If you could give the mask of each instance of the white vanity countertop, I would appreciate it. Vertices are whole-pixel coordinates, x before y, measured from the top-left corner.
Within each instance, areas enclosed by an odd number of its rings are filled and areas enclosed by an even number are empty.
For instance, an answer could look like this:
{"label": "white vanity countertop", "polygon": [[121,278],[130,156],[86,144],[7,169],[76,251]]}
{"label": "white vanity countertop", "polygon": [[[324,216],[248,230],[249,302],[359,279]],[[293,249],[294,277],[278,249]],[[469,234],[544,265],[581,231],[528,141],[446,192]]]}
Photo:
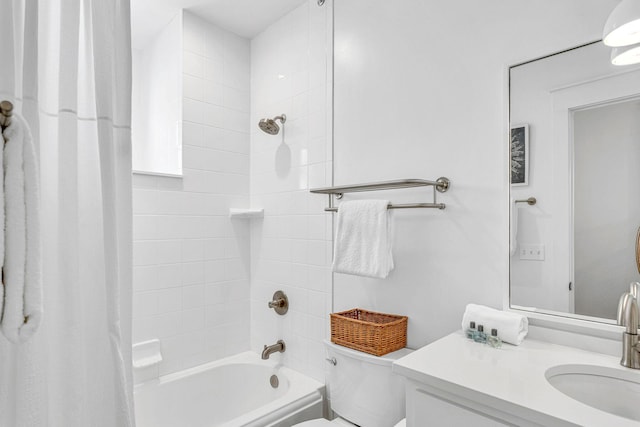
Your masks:
{"label": "white vanity countertop", "polygon": [[618,357],[527,339],[519,346],[504,344],[499,350],[467,339],[459,330],[394,362],[393,368],[395,372],[415,381],[465,398],[478,403],[494,406],[511,413],[528,413],[527,419],[533,417],[545,425],[544,419],[556,421],[561,425],[600,426],[640,426],[639,422],[616,416],[591,407],[569,397],[557,390],[546,380],[545,373],[549,368],[559,365],[575,364],[603,366],[624,371],[640,382],[640,372],[620,366]]}

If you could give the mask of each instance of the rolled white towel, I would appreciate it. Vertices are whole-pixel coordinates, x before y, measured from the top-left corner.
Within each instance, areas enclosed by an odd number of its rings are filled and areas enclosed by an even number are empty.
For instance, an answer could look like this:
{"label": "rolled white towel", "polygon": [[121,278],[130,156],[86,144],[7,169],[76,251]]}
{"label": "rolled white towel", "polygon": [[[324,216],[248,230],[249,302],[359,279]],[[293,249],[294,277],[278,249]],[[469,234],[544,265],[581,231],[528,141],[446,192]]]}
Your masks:
{"label": "rolled white towel", "polygon": [[479,325],[483,325],[485,333],[490,334],[492,329],[497,329],[498,335],[502,341],[515,345],[520,345],[524,339],[528,332],[528,321],[527,317],[513,313],[498,310],[485,306],[473,304],[468,304],[463,315],[462,326],[463,331],[467,329],[472,321]]}

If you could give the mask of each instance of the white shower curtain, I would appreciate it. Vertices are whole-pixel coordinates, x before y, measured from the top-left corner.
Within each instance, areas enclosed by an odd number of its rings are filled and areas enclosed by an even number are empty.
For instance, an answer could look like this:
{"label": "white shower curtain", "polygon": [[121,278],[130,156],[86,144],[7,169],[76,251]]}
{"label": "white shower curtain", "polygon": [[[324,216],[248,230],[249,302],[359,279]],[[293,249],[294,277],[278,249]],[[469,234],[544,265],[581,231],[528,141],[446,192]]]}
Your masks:
{"label": "white shower curtain", "polygon": [[131,66],[129,0],[0,0],[0,98],[12,101],[31,126],[40,163],[43,259],[44,316],[40,330],[25,344],[15,346],[0,336],[0,427],[133,427],[131,364],[131,169],[130,122]]}

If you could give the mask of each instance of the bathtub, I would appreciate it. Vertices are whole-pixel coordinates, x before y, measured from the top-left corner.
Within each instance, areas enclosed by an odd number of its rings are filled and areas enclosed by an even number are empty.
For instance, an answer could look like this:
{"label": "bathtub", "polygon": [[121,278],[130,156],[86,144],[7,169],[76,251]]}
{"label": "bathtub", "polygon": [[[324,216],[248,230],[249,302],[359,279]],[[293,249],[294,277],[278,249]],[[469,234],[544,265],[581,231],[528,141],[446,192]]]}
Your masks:
{"label": "bathtub", "polygon": [[[136,427],[264,427],[287,427],[299,422],[322,416],[324,385],[319,382],[269,360],[264,361],[254,352],[247,352],[162,377],[136,386],[134,391]],[[279,384],[275,389],[269,380],[273,374],[277,376]]]}

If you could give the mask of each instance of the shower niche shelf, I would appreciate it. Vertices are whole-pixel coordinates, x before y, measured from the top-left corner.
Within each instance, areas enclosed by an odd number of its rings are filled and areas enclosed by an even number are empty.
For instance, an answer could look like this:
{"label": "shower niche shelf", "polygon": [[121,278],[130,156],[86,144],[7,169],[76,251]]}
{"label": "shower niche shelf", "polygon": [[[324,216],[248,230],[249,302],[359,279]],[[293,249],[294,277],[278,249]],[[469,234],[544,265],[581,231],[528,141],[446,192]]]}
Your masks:
{"label": "shower niche shelf", "polygon": [[264,208],[247,208],[243,209],[235,208],[230,208],[229,211],[229,217],[233,219],[242,219],[263,218],[264,216]]}

